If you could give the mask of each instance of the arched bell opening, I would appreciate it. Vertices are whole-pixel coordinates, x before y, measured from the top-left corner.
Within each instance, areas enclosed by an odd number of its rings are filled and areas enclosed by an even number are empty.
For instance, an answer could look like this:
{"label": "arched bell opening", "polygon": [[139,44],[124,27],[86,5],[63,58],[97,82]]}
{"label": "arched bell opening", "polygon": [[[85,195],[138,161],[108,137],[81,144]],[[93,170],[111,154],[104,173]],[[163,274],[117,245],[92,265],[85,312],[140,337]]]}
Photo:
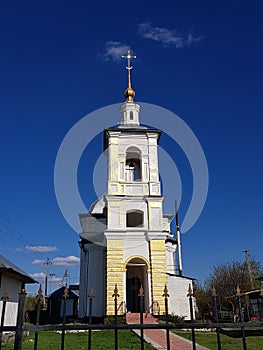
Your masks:
{"label": "arched bell opening", "polygon": [[141,152],[138,148],[134,147],[129,147],[126,152],[126,169],[128,172],[126,178],[127,181],[138,181],[142,180],[141,163]]}

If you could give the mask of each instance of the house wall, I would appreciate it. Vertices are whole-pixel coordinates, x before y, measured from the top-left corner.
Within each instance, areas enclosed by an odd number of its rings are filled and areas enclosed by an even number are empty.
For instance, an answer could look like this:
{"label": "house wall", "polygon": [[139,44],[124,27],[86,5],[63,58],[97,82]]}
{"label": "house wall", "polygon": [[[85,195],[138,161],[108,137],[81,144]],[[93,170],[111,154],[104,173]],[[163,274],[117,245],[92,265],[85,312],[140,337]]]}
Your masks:
{"label": "house wall", "polygon": [[[19,294],[21,291],[22,285],[22,281],[11,276],[3,271],[2,274],[1,280],[0,295],[0,299],[4,294],[5,289],[7,290],[8,294],[8,298],[9,298],[6,304],[6,309],[5,313],[4,326],[15,326],[16,324],[17,319],[18,299]],[[0,303],[0,315],[2,315],[2,312],[3,302],[1,299]]]}
{"label": "house wall", "polygon": [[[6,306],[4,322],[4,326],[15,326],[16,324],[17,318],[18,302],[13,302],[7,301]],[[2,315],[3,301],[0,301],[0,315]]]}
{"label": "house wall", "polygon": [[168,276],[168,291],[170,296],[168,299],[168,310],[169,314],[172,314],[180,316],[184,316],[186,320],[190,320],[190,316],[189,299],[187,296],[189,287],[189,283],[193,290],[192,281],[193,280],[176,276]]}
{"label": "house wall", "polygon": [[7,300],[14,302],[18,302],[18,296],[21,291],[22,285],[22,281],[19,279],[18,279],[3,271],[2,274],[0,290],[0,299],[2,298],[5,288],[8,292],[8,295],[9,299]]}

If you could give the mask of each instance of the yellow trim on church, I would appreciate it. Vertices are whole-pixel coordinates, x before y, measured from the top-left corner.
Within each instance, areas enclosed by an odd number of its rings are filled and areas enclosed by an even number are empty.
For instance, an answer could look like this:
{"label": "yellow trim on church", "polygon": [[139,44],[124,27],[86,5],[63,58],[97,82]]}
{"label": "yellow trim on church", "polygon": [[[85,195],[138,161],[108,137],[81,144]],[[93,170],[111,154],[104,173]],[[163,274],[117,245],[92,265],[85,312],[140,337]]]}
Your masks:
{"label": "yellow trim on church", "polygon": [[163,292],[164,288],[167,283],[166,266],[166,259],[165,240],[150,240],[150,255],[152,272],[151,276],[152,284],[152,301],[159,304],[160,310],[160,314],[165,314],[165,307],[164,303]]}
{"label": "yellow trim on church", "polygon": [[[106,315],[114,315],[114,300],[113,295],[116,282],[117,284],[118,292],[119,296],[118,301],[118,307],[124,299],[123,291],[124,289],[123,281],[124,277],[123,267],[124,251],[123,252],[124,245],[123,240],[107,240],[107,275],[106,273],[107,278],[106,285],[107,283],[106,294],[107,292],[106,301]],[[119,313],[122,314],[122,310],[120,308]]]}

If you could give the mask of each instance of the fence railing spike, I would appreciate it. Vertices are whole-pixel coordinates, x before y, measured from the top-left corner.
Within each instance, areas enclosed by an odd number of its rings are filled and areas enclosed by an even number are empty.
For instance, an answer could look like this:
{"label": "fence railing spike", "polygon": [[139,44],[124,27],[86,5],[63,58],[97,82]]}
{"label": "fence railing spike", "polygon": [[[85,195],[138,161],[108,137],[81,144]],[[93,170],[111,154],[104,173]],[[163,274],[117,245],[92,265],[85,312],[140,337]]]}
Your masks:
{"label": "fence railing spike", "polygon": [[8,295],[8,291],[5,287],[3,295],[1,299],[4,301],[5,301],[9,299]]}
{"label": "fence railing spike", "polygon": [[166,298],[167,298],[171,295],[169,295],[167,285],[165,284],[164,290],[164,294],[162,296]]}
{"label": "fence railing spike", "polygon": [[90,298],[94,298],[95,296],[95,292],[93,287],[92,285],[89,291],[88,297]]}
{"label": "fence railing spike", "polygon": [[141,285],[139,291],[139,292],[138,296],[141,297],[145,296],[144,295],[144,290],[142,284]]}
{"label": "fence railing spike", "polygon": [[117,282],[115,285],[114,292],[112,296],[113,297],[117,298],[118,297],[119,297],[117,285]]}

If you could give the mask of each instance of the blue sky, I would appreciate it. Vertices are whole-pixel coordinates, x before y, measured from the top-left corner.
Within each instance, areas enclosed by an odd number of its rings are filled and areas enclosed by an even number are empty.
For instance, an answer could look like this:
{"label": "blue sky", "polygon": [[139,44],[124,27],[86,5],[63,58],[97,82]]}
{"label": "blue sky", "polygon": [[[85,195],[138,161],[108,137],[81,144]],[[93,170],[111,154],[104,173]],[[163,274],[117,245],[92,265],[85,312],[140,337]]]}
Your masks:
{"label": "blue sky", "polygon": [[[71,283],[78,283],[78,236],[65,221],[57,203],[54,188],[54,166],[58,149],[67,132],[85,115],[99,108],[124,101],[123,92],[126,87],[125,63],[117,58],[128,46],[137,57],[133,72],[133,86],[136,91],[136,100],[161,106],[180,116],[194,132],[203,148],[209,169],[209,192],[203,212],[191,230],[182,235],[184,274],[204,281],[214,265],[221,262],[244,259],[243,249],[249,249],[252,257],[262,263],[262,180],[263,176],[262,155],[262,95],[263,89],[262,4],[258,1],[186,1],[138,2],[134,2],[38,1],[3,1],[0,6],[0,98],[1,132],[0,142],[1,156],[0,235],[1,239],[0,253],[29,273],[42,277],[44,266],[39,261],[48,258],[53,261],[50,271],[59,281],[67,268]],[[183,190],[179,215],[182,222],[189,206],[192,188],[191,168],[178,149],[174,156],[182,180]],[[81,195],[87,206],[96,199],[88,183],[91,176],[90,161],[96,159],[91,149],[85,152],[80,164],[79,184]],[[103,146],[95,142],[94,150]],[[53,289],[59,285],[57,281],[51,284]]]}

